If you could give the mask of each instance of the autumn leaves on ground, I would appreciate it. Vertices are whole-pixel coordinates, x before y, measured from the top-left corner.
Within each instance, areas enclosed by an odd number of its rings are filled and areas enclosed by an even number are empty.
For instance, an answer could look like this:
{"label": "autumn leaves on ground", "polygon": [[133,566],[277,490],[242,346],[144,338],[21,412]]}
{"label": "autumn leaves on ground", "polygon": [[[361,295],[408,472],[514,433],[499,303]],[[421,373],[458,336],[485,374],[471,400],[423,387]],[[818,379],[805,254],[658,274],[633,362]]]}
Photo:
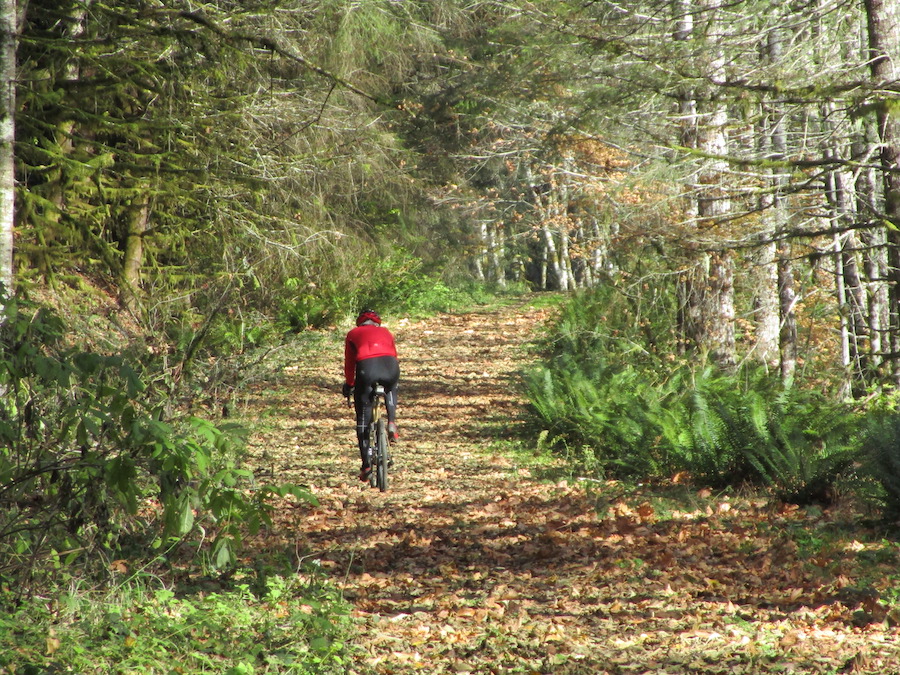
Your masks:
{"label": "autumn leaves on ground", "polygon": [[554,467],[518,460],[503,441],[515,437],[523,404],[515,386],[515,374],[532,358],[528,348],[545,314],[524,303],[414,321],[396,319],[385,324],[396,334],[402,367],[399,446],[388,493],[360,486],[351,414],[340,397],[342,342],[329,338],[262,388],[249,404],[251,413],[266,421],[251,441],[258,472],[309,485],[321,504],[279,509],[275,527],[259,545],[318,562],[354,607],[360,656],[351,670],[357,673],[900,673],[900,647],[884,584],[897,560],[867,561],[866,574],[879,569],[881,577],[863,578],[859,563],[868,552],[864,536],[844,547],[822,542],[845,541],[828,533],[845,526],[833,512],[773,505],[764,500],[716,498],[707,491],[684,488],[677,506],[665,506],[651,494],[636,495],[613,483],[550,476]]}

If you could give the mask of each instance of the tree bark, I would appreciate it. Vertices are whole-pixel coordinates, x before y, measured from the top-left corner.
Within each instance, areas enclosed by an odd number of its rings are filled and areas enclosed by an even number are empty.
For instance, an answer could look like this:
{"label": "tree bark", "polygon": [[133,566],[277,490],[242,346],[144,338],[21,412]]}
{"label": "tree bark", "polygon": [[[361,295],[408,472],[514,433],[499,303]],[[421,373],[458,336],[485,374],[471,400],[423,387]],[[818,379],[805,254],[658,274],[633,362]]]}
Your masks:
{"label": "tree bark", "polygon": [[[851,194],[854,184],[852,177],[845,169],[838,167],[844,158],[841,147],[835,142],[825,147],[824,158],[838,166],[828,171],[825,177],[825,197],[833,231],[832,242],[834,266],[835,292],[839,314],[841,362],[844,370],[843,395],[860,396],[863,390],[868,368],[865,347],[868,331],[862,310],[864,304],[856,254],[856,239],[850,226],[858,219],[853,210],[856,201]],[[821,118],[823,127],[831,137],[838,138],[833,121],[837,113],[830,102],[823,107]]]}
{"label": "tree bark", "polygon": [[778,275],[780,318],[781,322],[779,342],[780,346],[780,360],[781,380],[787,383],[791,381],[795,372],[798,354],[796,316],[795,312],[796,296],[790,246],[787,242],[781,242],[778,247]]}
{"label": "tree bark", "polygon": [[[704,122],[699,128],[698,146],[707,158],[700,172],[697,195],[698,207],[698,225],[701,230],[712,230],[719,227],[732,210],[726,183],[727,162],[723,159],[728,149],[727,123],[728,115],[724,102],[717,100],[714,90],[710,96]],[[701,346],[719,366],[730,370],[736,363],[734,287],[734,263],[731,251],[723,250],[709,254],[708,277],[700,282],[705,285],[702,307]],[[720,45],[710,44],[706,53],[713,54],[705,69],[712,87],[717,87],[725,81],[725,58]],[[709,13],[705,20],[714,26],[718,21],[713,0],[701,0],[700,6]]]}
{"label": "tree bark", "polygon": [[491,223],[487,229],[487,242],[492,281],[500,288],[506,288],[506,274],[504,265],[505,255],[504,246],[502,240],[502,232],[496,223]]}
{"label": "tree bark", "polygon": [[[777,368],[780,360],[779,261],[776,240],[784,228],[786,218],[783,190],[785,180],[783,170],[776,166],[763,177],[763,191],[758,201],[763,227],[761,234],[763,240],[754,256],[754,312],[756,332],[756,358],[763,363]],[[784,125],[784,113],[778,101],[763,101],[761,119],[757,132],[757,146],[760,157],[777,161],[785,160],[786,144]],[[764,64],[769,65],[781,63],[783,38],[781,29],[774,28],[767,33],[762,51]]]}
{"label": "tree bark", "polygon": [[[57,213],[50,216],[57,221],[60,213],[65,209],[65,177],[63,167],[58,165],[52,174],[48,176],[48,181],[54,185],[54,190],[48,195],[48,199],[57,207]],[[74,40],[78,39],[85,31],[85,22],[90,4],[90,0],[84,0],[82,4],[74,10],[68,22],[67,39]],[[60,154],[69,154],[73,149],[72,135],[75,128],[75,120],[67,119],[59,124],[55,135]],[[77,60],[73,57],[65,66],[63,79],[70,82],[77,82],[80,77],[80,68]]]}
{"label": "tree bark", "polygon": [[[698,283],[705,271],[697,270],[697,261],[693,260],[687,269],[678,276],[678,316],[679,352],[684,353],[693,345],[698,347],[701,337],[701,308],[702,288]],[[697,128],[698,121],[697,108],[694,92],[687,86],[683,86],[677,94],[678,106],[678,131],[680,144],[686,148],[697,148],[698,137]],[[687,42],[693,37],[694,19],[692,0],[674,0],[673,5],[675,29],[672,39],[676,42]],[[696,222],[698,201],[688,194],[684,199],[685,219]],[[689,183],[696,182],[688,178]]]}
{"label": "tree bark", "polygon": [[[888,279],[890,299],[889,306],[890,323],[889,330],[889,343],[892,359],[891,376],[895,384],[900,384],[900,289],[900,173],[896,172],[900,164],[900,119],[891,114],[889,103],[886,97],[880,97],[876,102],[878,133],[881,144],[880,159],[884,197],[884,215],[890,225],[887,231]],[[900,56],[900,26],[897,3],[892,0],[864,0],[867,23],[870,68],[873,88],[877,91],[896,82]]]}
{"label": "tree bark", "polygon": [[140,275],[143,258],[143,239],[148,228],[149,216],[149,198],[145,194],[135,198],[135,201],[127,211],[127,230],[124,247],[122,280],[120,292],[120,301],[124,307],[136,315],[140,309]]}
{"label": "tree bark", "polygon": [[0,282],[10,296],[14,290],[13,262],[15,211],[15,108],[17,24],[17,9],[15,0],[1,0],[0,5],[0,87],[2,87],[2,101],[0,101]]}
{"label": "tree bark", "polygon": [[[884,225],[877,225],[861,230],[860,235],[863,252],[863,268],[865,283],[865,312],[869,329],[869,357],[872,373],[879,376],[879,380],[883,378],[882,367],[886,332],[889,327],[889,291],[887,281],[887,239]],[[866,221],[871,221],[878,211],[877,204],[878,189],[875,170],[871,167],[871,157],[877,154],[877,145],[871,142],[868,132],[863,135],[855,144],[852,152],[854,161],[867,167],[857,174],[855,186],[856,210]]]}

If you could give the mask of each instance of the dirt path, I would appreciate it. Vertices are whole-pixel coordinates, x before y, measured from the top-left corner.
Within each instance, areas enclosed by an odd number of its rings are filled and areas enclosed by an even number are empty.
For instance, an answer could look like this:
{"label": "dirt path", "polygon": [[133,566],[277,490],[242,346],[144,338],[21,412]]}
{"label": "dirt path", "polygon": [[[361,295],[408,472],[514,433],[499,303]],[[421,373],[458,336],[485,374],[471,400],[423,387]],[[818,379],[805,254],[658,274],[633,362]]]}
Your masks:
{"label": "dirt path", "polygon": [[754,673],[892,672],[899,662],[895,629],[859,620],[866,597],[853,598],[833,579],[851,568],[819,570],[799,561],[795,543],[776,529],[805,516],[793,512],[776,515],[771,536],[760,537],[758,512],[726,508],[696,513],[657,514],[652,505],[632,506],[616,500],[604,514],[597,515],[597,500],[579,484],[538,482],[506,455],[491,452],[492,443],[509,435],[521,408],[510,380],[529,356],[525,347],[543,316],[523,305],[424,320],[392,322],[402,359],[400,442],[390,491],[384,494],[360,485],[351,415],[339,396],[342,344],[334,339],[319,351],[319,357],[286,369],[277,388],[251,404],[269,423],[252,441],[260,466],[287,480],[309,483],[322,505],[283,512],[267,543],[317,558],[353,604],[362,629],[360,646],[367,657],[354,670],[359,673]]}

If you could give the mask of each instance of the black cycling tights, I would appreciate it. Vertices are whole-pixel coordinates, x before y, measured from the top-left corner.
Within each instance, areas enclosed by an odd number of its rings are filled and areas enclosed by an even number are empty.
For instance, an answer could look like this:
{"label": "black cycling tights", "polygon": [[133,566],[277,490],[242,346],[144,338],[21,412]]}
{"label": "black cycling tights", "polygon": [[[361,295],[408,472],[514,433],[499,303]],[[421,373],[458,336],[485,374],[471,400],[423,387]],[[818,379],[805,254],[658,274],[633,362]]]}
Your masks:
{"label": "black cycling tights", "polygon": [[357,429],[357,436],[361,458],[364,466],[368,464],[369,427],[372,420],[371,397],[376,385],[380,384],[384,387],[387,412],[389,422],[396,422],[397,395],[400,372],[398,360],[392,356],[382,356],[362,360],[357,363],[354,391],[354,404],[356,413]]}

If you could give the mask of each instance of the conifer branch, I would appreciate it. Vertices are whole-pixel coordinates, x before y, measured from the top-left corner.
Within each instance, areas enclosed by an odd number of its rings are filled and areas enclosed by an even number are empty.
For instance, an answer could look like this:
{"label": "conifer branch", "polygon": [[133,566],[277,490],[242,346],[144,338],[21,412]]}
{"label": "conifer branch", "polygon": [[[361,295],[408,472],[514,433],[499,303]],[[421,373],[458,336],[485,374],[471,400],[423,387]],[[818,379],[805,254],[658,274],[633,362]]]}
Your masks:
{"label": "conifer branch", "polygon": [[390,107],[397,107],[388,100],[364,90],[336,74],[310,61],[287,45],[278,36],[263,35],[252,33],[229,31],[221,26],[204,14],[194,11],[180,11],[179,15],[204,27],[223,38],[240,42],[246,42],[263,49],[270,51],[290,60],[352,92],[381,106]]}

